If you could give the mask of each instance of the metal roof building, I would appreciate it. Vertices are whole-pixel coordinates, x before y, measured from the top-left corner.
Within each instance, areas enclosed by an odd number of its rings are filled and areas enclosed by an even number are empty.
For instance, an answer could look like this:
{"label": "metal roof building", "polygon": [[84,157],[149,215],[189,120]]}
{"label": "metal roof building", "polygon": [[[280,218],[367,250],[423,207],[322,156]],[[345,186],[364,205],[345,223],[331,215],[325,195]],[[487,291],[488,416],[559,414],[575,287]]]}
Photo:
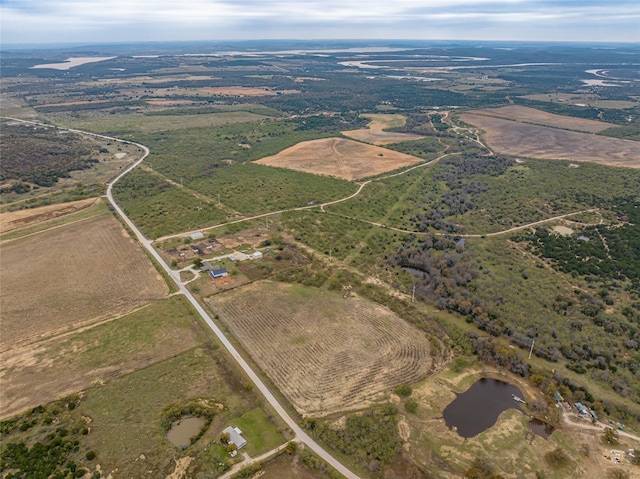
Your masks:
{"label": "metal roof building", "polygon": [[235,444],[236,448],[240,449],[246,445],[247,441],[242,436],[242,431],[236,427],[229,426],[223,430],[223,433],[228,434],[229,438],[229,443]]}

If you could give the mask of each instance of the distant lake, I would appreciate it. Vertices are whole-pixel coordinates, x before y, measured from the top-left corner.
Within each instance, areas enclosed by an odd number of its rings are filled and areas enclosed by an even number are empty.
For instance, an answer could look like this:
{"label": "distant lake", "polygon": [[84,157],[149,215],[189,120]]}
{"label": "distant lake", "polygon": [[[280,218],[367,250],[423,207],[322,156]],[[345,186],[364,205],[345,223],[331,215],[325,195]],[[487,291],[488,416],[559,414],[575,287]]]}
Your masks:
{"label": "distant lake", "polygon": [[455,427],[459,435],[465,438],[473,437],[493,426],[502,412],[510,408],[518,409],[519,403],[514,400],[513,396],[524,397],[517,387],[503,381],[486,378],[482,378],[474,383],[466,392],[457,395],[456,399],[446,406],[443,412],[443,416],[446,424],[451,429]]}

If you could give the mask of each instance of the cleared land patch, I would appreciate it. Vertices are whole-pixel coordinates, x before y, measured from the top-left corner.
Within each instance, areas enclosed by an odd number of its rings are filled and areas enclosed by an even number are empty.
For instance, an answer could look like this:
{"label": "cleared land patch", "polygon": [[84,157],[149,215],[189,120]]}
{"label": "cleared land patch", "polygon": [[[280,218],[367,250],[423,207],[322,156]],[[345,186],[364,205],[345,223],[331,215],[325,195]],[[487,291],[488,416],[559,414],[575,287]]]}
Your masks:
{"label": "cleared land patch", "polygon": [[471,113],[479,115],[485,115],[519,122],[530,123],[545,126],[591,133],[598,133],[612,127],[616,127],[617,125],[610,123],[561,115],[553,114],[537,109],[516,105],[510,105],[497,108],[474,110]]}
{"label": "cleared land patch", "polygon": [[207,300],[209,304],[253,358],[303,416],[322,416],[341,411],[365,407],[391,388],[403,383],[414,383],[426,377],[431,369],[430,343],[423,334],[409,325],[388,309],[375,303],[354,297],[343,299],[342,295],[308,287],[268,282],[260,282]]}
{"label": "cleared land patch", "polygon": [[197,345],[196,331],[193,327],[193,317],[184,299],[176,296],[144,307],[128,315],[109,321],[70,332],[36,343],[16,347],[1,353],[0,380],[0,401],[3,405],[1,417],[8,417],[23,410],[54,400],[123,375],[177,355]]}
{"label": "cleared land patch", "polygon": [[3,213],[0,214],[0,234],[24,228],[36,224],[44,222],[86,209],[96,204],[99,200],[95,198],[91,198],[70,203],[54,204],[32,209],[26,209]]}
{"label": "cleared land patch", "polygon": [[48,335],[57,330],[111,316],[122,314],[167,295],[167,286],[143,252],[110,213],[105,213],[18,239],[2,241],[2,266],[0,270],[2,318],[0,325],[0,348],[41,335]]}
{"label": "cleared land patch", "polygon": [[341,138],[328,138],[317,140],[305,141],[284,150],[276,155],[257,160],[255,163],[310,173],[336,177],[348,180],[353,180],[376,175],[421,162],[421,159],[413,156],[379,147]]}
{"label": "cleared land patch", "polygon": [[395,132],[383,131],[386,129],[400,127],[406,125],[406,118],[398,114],[368,114],[361,117],[372,119],[366,128],[340,132],[345,136],[376,145],[382,145],[406,141],[418,140],[424,137],[419,135]]}
{"label": "cleared land patch", "polygon": [[567,159],[575,161],[588,161],[610,166],[620,166],[636,168],[640,168],[640,142],[606,137],[572,131],[563,130],[470,113],[459,115],[463,121],[485,131],[485,138],[490,147],[503,154],[545,159]]}

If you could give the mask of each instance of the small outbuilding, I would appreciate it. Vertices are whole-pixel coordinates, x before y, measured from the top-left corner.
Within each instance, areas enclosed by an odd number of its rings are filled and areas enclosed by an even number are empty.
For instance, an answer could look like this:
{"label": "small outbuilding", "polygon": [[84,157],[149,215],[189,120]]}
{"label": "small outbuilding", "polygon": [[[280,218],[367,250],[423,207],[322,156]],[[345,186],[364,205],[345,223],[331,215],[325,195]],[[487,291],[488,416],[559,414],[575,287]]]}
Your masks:
{"label": "small outbuilding", "polygon": [[263,257],[263,253],[259,251],[257,251],[253,253],[252,256],[253,259],[261,259]]}
{"label": "small outbuilding", "polygon": [[190,237],[192,240],[196,240],[204,238],[204,236],[203,232],[195,232],[190,235]]}
{"label": "small outbuilding", "polygon": [[209,276],[214,280],[228,276],[228,272],[227,272],[226,268],[220,268],[218,269],[214,269],[209,271]]}
{"label": "small outbuilding", "polygon": [[238,450],[245,446],[247,443],[246,439],[242,435],[242,431],[237,427],[229,426],[223,430],[223,433],[228,435],[229,438],[228,443],[230,444],[234,444]]}

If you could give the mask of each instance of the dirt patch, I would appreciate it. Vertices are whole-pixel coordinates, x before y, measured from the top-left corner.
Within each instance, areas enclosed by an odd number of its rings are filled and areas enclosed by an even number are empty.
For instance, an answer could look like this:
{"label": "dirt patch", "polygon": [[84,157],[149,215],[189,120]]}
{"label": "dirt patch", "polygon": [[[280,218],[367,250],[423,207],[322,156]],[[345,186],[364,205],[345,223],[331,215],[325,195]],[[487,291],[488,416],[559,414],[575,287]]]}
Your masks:
{"label": "dirt patch", "polygon": [[311,173],[336,177],[351,180],[372,176],[421,162],[422,160],[416,157],[376,146],[365,144],[350,140],[337,138],[329,138],[302,142],[287,149],[276,155],[259,160],[255,163]]}
{"label": "dirt patch", "polygon": [[3,286],[0,292],[3,317],[0,326],[0,346],[4,346],[105,317],[120,314],[163,297],[167,294],[167,286],[141,249],[126,233],[118,221],[109,212],[11,241],[2,244],[2,264],[0,279]]}
{"label": "dirt patch", "polygon": [[333,293],[303,286],[268,282],[261,282],[207,299],[208,303],[243,346],[300,413],[305,416],[323,416],[351,409],[360,409],[383,397],[385,392],[402,383],[411,384],[429,375],[432,365],[429,342],[424,334],[409,325],[384,306],[354,297],[344,300],[341,293]]}
{"label": "dirt patch", "polygon": [[640,142],[612,138],[584,133],[534,125],[482,115],[467,113],[459,116],[462,120],[485,131],[485,139],[489,146],[499,153],[518,156],[547,159],[566,159],[574,161],[588,161],[610,166],[618,166],[640,168]]}
{"label": "dirt patch", "polygon": [[194,458],[187,456],[179,459],[175,459],[175,468],[173,472],[166,477],[166,479],[182,479],[186,477],[188,467],[191,462]]}
{"label": "dirt patch", "polygon": [[573,234],[574,230],[568,227],[560,225],[558,225],[553,227],[553,231],[557,233],[562,236],[569,236]]}
{"label": "dirt patch", "polygon": [[35,224],[40,223],[82,210],[94,205],[101,200],[94,198],[69,203],[55,204],[32,209],[19,210],[0,214],[0,234],[19,229]]}
{"label": "dirt patch", "polygon": [[406,118],[398,114],[371,114],[362,116],[373,120],[363,129],[340,132],[345,136],[376,145],[382,145],[395,143],[403,141],[411,141],[423,138],[423,136],[412,134],[384,131],[385,129],[404,126],[406,123]]}
{"label": "dirt patch", "polygon": [[562,115],[552,114],[544,111],[517,105],[504,106],[504,107],[488,109],[474,110],[469,113],[491,116],[515,121],[577,131],[592,133],[597,133],[618,125],[599,121],[570,117]]}
{"label": "dirt patch", "polygon": [[410,439],[411,433],[409,425],[405,420],[402,420],[398,422],[398,432],[401,439],[406,442]]}

